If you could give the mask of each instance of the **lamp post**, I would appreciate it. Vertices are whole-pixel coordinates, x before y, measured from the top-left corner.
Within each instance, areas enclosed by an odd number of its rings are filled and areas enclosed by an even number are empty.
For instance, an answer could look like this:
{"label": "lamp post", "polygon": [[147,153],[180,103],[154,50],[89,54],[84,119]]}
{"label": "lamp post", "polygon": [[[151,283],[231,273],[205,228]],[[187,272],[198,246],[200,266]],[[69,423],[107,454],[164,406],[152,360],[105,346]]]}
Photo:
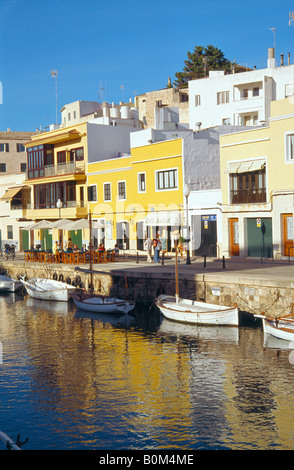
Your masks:
{"label": "lamp post", "polygon": [[59,198],[56,204],[56,206],[59,210],[59,219],[61,219],[61,214],[62,202]]}
{"label": "lamp post", "polygon": [[188,200],[190,193],[190,189],[189,185],[185,184],[183,191],[183,193],[186,198],[186,216],[187,234],[186,238],[187,244],[187,256],[186,265],[190,265],[191,264],[190,255],[190,247],[189,249],[190,237],[189,223],[188,214]]}
{"label": "lamp post", "polygon": [[[56,204],[57,209],[58,207],[59,213],[59,221],[61,218],[61,214],[62,202],[59,198]],[[59,245],[62,249],[62,242],[63,244],[62,235],[62,230],[59,229]]]}

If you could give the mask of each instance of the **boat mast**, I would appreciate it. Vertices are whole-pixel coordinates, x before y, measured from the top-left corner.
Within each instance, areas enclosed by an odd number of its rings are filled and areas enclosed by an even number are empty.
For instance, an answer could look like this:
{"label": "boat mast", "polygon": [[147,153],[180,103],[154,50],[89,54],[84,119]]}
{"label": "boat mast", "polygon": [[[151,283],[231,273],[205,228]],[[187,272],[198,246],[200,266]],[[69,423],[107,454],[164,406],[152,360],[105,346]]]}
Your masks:
{"label": "boat mast", "polygon": [[90,271],[90,283],[91,285],[90,292],[93,293],[93,280],[92,263],[92,226],[91,211],[89,211],[89,228],[90,236],[89,234],[90,242],[90,247],[89,251],[90,261],[90,267],[89,265]]}
{"label": "boat mast", "polygon": [[174,231],[173,233],[175,242],[175,273],[176,291],[175,295],[176,299],[177,304],[179,300],[179,289],[178,270],[178,240],[179,236],[178,231]]}

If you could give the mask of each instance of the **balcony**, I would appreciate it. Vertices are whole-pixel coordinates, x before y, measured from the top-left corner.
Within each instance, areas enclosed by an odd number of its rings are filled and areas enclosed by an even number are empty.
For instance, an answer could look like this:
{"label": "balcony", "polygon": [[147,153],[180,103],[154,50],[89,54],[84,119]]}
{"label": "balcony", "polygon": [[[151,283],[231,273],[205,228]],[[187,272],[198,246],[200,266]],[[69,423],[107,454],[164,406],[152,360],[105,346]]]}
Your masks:
{"label": "balcony", "polygon": [[257,188],[255,189],[245,189],[231,190],[231,204],[244,204],[265,203],[266,201],[266,189],[264,188]]}
{"label": "balcony", "polygon": [[43,171],[37,170],[38,175],[33,177],[32,174],[36,173],[31,170],[29,172],[27,169],[25,178],[26,180],[36,178],[36,177],[40,178],[56,176],[60,176],[68,174],[85,174],[85,161],[76,161],[74,162],[70,162],[54,165],[45,166]]}
{"label": "balcony", "polygon": [[27,218],[38,219],[55,219],[64,218],[73,219],[87,217],[88,213],[87,208],[87,202],[80,203],[73,201],[68,201],[63,203],[62,208],[58,209],[55,204],[27,204],[26,215]]}

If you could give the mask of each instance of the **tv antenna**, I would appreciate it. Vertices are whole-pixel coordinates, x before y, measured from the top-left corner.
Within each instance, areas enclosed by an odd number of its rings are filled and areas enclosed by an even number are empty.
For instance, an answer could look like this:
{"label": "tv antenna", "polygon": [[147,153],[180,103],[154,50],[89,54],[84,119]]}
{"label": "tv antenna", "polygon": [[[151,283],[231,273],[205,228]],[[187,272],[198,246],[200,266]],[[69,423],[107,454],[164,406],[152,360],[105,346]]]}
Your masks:
{"label": "tv antenna", "polygon": [[56,99],[56,124],[58,124],[58,112],[57,108],[58,110],[57,99],[57,82],[58,72],[57,70],[53,70],[52,72],[51,70],[51,75],[56,81],[55,85]]}

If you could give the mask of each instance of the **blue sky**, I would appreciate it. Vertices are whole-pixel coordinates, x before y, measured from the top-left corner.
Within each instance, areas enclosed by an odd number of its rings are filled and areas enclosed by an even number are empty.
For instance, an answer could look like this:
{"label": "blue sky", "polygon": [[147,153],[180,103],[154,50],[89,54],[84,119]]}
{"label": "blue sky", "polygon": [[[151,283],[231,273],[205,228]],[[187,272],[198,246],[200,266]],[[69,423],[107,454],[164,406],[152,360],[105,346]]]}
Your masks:
{"label": "blue sky", "polygon": [[249,67],[266,68],[268,47],[274,46],[274,35],[270,28],[276,28],[276,57],[279,62],[280,54],[291,52],[291,63],[294,63],[294,21],[289,27],[289,12],[294,10],[294,1],[250,0],[243,1],[235,0],[186,0],[182,2],[171,0],[151,0],[147,2],[130,0],[29,0],[0,0],[0,80],[3,91],[3,98],[0,107],[0,132],[9,128],[14,131],[32,131],[40,127],[44,128],[56,120],[55,80],[51,76],[51,70],[58,70],[57,88],[58,108],[58,119],[60,123],[60,110],[64,104],[79,100],[118,102],[123,99],[127,101],[138,94],[166,87],[169,75],[174,82],[175,73],[182,70],[188,51],[192,51],[195,45],[212,45],[220,48],[228,59]]}

